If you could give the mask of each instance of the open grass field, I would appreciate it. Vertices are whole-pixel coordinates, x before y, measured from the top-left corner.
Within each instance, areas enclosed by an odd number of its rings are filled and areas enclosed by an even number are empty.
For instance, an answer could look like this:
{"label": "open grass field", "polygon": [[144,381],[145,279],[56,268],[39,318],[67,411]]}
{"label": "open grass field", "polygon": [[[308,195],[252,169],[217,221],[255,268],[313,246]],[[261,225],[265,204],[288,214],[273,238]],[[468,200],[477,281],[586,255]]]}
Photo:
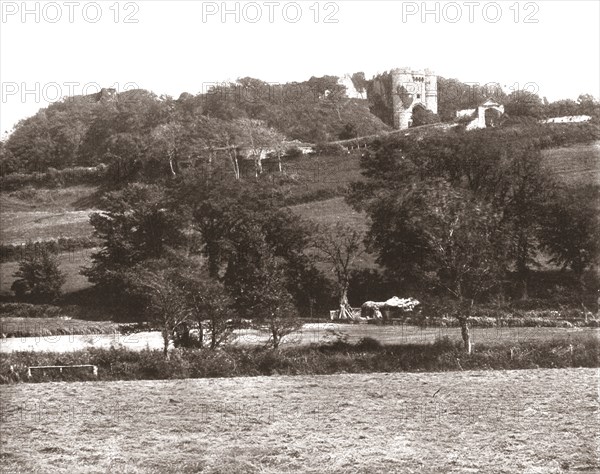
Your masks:
{"label": "open grass field", "polygon": [[94,211],[96,187],[75,186],[66,188],[52,189],[33,189],[29,188],[8,193],[0,193],[0,208],[2,223],[0,230],[0,243],[7,244],[20,244],[29,240],[36,241],[57,239],[61,237],[68,238],[89,237],[93,230],[89,222],[89,214]]}
{"label": "open grass field", "polygon": [[295,206],[291,206],[291,210],[304,218],[309,219],[318,224],[325,225],[340,223],[346,224],[359,231],[367,232],[368,228],[367,217],[365,213],[357,212],[345,202],[344,197],[336,197],[331,199],[300,204]]}
{"label": "open grass field", "polygon": [[593,184],[600,185],[600,142],[596,142],[591,144],[584,144],[561,148],[547,149],[542,152],[545,164],[563,180],[566,184],[578,185]]}
{"label": "open grass field", "polygon": [[362,178],[360,167],[360,157],[363,150],[356,150],[348,154],[343,154],[339,156],[324,156],[305,157],[284,163],[283,171],[288,178],[287,184],[282,187],[288,191],[291,197],[299,198],[303,196],[305,202],[315,199],[319,199],[319,193],[326,194],[342,194],[349,184]]}
{"label": "open grass field", "polygon": [[23,244],[30,240],[35,241],[55,240],[59,238],[73,238],[90,237],[93,229],[89,222],[90,211],[84,211],[33,211],[7,212],[2,214],[3,225],[0,234],[0,241],[5,244]]}
{"label": "open grass field", "polygon": [[[90,287],[91,284],[86,277],[80,274],[80,268],[91,265],[91,255],[97,249],[82,249],[69,253],[62,253],[58,255],[58,260],[60,268],[66,275],[66,281],[62,288],[63,293],[69,293],[81,290]],[[4,262],[0,264],[0,296],[13,295],[13,293],[10,289],[14,279],[13,275],[18,270],[19,262]]]}
{"label": "open grass field", "polygon": [[597,369],[556,369],[544,370],[447,372],[443,373],[392,373],[179,380],[21,384],[3,387],[0,432],[2,472],[8,473],[278,473],[510,473],[543,474],[599,472],[598,377]]}

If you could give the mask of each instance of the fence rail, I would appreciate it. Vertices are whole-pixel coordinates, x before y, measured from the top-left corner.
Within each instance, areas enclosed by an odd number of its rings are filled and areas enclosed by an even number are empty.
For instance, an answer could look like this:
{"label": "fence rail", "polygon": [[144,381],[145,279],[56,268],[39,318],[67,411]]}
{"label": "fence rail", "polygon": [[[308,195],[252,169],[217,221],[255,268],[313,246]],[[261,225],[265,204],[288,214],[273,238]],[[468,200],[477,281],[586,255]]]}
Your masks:
{"label": "fence rail", "polygon": [[45,373],[45,370],[54,369],[58,369],[61,374],[63,373],[63,369],[80,368],[91,368],[94,376],[98,376],[98,367],[95,365],[86,364],[82,365],[64,365],[42,366],[29,366],[27,372],[27,377],[30,378],[32,377],[32,370],[42,370],[43,373]]}

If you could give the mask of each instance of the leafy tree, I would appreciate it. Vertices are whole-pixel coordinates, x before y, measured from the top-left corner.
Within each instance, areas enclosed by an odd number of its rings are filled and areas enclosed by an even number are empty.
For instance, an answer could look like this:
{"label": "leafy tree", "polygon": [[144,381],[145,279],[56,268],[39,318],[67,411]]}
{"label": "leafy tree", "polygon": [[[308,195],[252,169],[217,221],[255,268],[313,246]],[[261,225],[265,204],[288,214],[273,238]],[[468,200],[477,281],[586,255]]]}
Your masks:
{"label": "leafy tree", "polygon": [[22,166],[25,171],[32,172],[41,172],[49,167],[60,167],[56,147],[52,139],[50,131],[50,126],[46,110],[42,109],[34,116],[19,122],[7,141],[6,147],[10,152]]}
{"label": "leafy tree", "polygon": [[515,142],[508,146],[504,158],[499,164],[496,171],[498,180],[495,188],[496,192],[492,201],[494,206],[501,213],[505,238],[509,245],[509,256],[514,261],[521,288],[521,297],[526,300],[528,296],[528,287],[529,269],[531,265],[537,265],[536,257],[539,250],[539,235],[542,217],[546,205],[555,185],[553,178],[543,169],[540,148],[531,141],[527,141]]}
{"label": "leafy tree", "polygon": [[[514,264],[520,284],[522,297],[527,298],[527,283],[530,266],[535,265],[539,250],[539,239],[540,221],[544,208],[555,185],[553,177],[544,168],[540,152],[540,142],[534,134],[543,132],[533,128],[516,133],[499,129],[480,130],[476,132],[430,133],[425,141],[415,137],[389,138],[375,152],[364,157],[361,164],[366,181],[353,184],[349,198],[350,203],[356,207],[365,209],[382,224],[386,225],[387,215],[392,212],[404,212],[397,208],[397,189],[407,189],[423,180],[442,179],[458,188],[467,188],[479,201],[489,204],[502,221],[499,229],[509,246],[506,258]],[[379,204],[374,207],[370,205],[375,202]]]}
{"label": "leafy tree", "polygon": [[238,84],[234,83],[224,83],[222,84],[217,84],[205,93],[202,97],[203,101],[203,113],[210,118],[214,118],[226,121],[231,121],[242,118],[249,118],[243,107],[244,103],[240,94],[241,90]]}
{"label": "leafy tree", "polygon": [[421,106],[416,106],[413,110],[412,119],[412,127],[414,127],[436,123],[440,121],[438,115],[427,109]]}
{"label": "leafy tree", "polygon": [[[189,264],[180,266],[179,274],[175,279],[183,290],[191,321],[195,321],[198,331],[197,339],[199,347],[203,347],[204,341],[204,329],[208,330],[209,342],[209,348],[215,349],[228,340],[232,335],[234,326],[230,323],[231,315],[232,300],[221,283],[209,276],[202,264]],[[189,256],[185,259],[189,261]]]}
{"label": "leafy tree", "polygon": [[247,187],[252,187],[252,184],[244,182],[233,182],[220,175],[213,176],[209,180],[203,172],[192,172],[185,175],[170,187],[171,201],[178,204],[181,214],[186,213],[194,230],[198,234],[200,241],[200,251],[207,259],[208,270],[211,278],[218,278],[223,265],[227,260],[228,238],[234,223],[238,220],[237,213],[241,213],[246,206],[253,206],[258,200],[258,212],[262,199],[255,196],[251,196],[252,192],[245,191]]}
{"label": "leafy tree", "polygon": [[[305,253],[310,241],[311,228],[289,210],[280,207],[278,196],[271,184],[263,180],[234,182],[230,179],[215,177],[209,180],[201,174],[190,173],[173,183],[171,201],[179,203],[182,214],[186,212],[199,239],[199,250],[206,257],[209,274],[212,278],[220,278],[227,272],[234,278],[244,278],[243,271],[233,269],[239,266],[252,265],[253,258],[259,258],[258,244],[263,238],[275,255],[285,261],[288,291],[293,295],[297,306],[310,305],[311,294],[323,295],[323,281]],[[237,305],[239,311],[244,312],[248,304]]]}
{"label": "leafy tree", "polygon": [[[502,251],[495,232],[499,226],[498,218],[490,208],[476,202],[466,191],[454,188],[444,181],[434,180],[421,182],[416,186],[397,190],[371,203],[368,211],[373,223],[368,236],[369,248],[378,252],[377,262],[399,281],[410,279],[414,284],[427,285],[434,289],[442,289],[458,299],[474,299],[494,286],[502,269],[498,262]],[[490,275],[490,281],[486,282],[486,275]]]}
{"label": "leafy tree", "polygon": [[570,267],[581,282],[584,270],[600,263],[600,245],[598,239],[600,232],[600,220],[597,207],[600,198],[598,186],[589,186],[582,188],[565,188],[558,190],[545,208],[540,231],[540,240],[541,246],[551,257],[550,262],[565,268]]}
{"label": "leafy tree", "polygon": [[310,88],[316,99],[327,107],[333,108],[336,112],[338,120],[342,121],[341,109],[347,100],[346,91],[346,85],[340,84],[338,76],[329,76],[328,75],[321,77],[311,77],[307,83],[308,87]]}
{"label": "leafy tree", "polygon": [[170,172],[174,177],[176,174],[175,168],[178,156],[181,152],[181,148],[189,144],[189,138],[185,136],[184,128],[181,124],[174,122],[159,125],[152,130],[151,135],[152,149],[154,156],[160,157],[164,156],[168,163]]}
{"label": "leafy tree", "polygon": [[459,110],[475,108],[487,99],[492,98],[501,103],[505,103],[506,99],[506,95],[499,84],[494,83],[482,85],[464,83],[456,79],[449,79],[439,76],[437,80],[438,98],[438,113],[441,121],[446,122],[453,121],[456,117],[456,112]]}
{"label": "leafy tree", "polygon": [[23,257],[19,263],[19,267],[13,276],[17,279],[12,284],[11,288],[19,299],[30,299],[36,302],[51,302],[61,295],[61,286],[67,281],[65,275],[59,268],[58,262],[55,256],[42,246],[36,246],[30,242],[26,247]]}
{"label": "leafy tree", "polygon": [[[132,140],[144,144],[143,151],[150,145],[149,138],[154,128],[161,124],[168,123],[174,103],[169,97],[158,98],[155,94],[142,90],[133,90],[118,94],[115,100],[107,103],[100,103],[78,150],[78,159],[80,163],[90,165],[109,161],[115,154],[111,149],[114,144],[114,136],[124,134],[130,136]],[[129,157],[117,154],[122,160]],[[137,159],[145,157],[145,153]]]}
{"label": "leafy tree", "polygon": [[133,266],[146,260],[155,260],[165,257],[169,248],[176,247],[184,242],[182,230],[183,221],[181,215],[171,208],[162,189],[156,185],[132,184],[122,190],[108,193],[103,200],[103,212],[91,214],[90,222],[94,228],[94,236],[102,242],[102,248],[92,256],[92,265],[81,272],[99,286],[106,298],[120,304],[129,304],[135,310],[136,302],[126,298],[124,293],[126,282],[123,275]]}
{"label": "leafy tree", "polygon": [[544,108],[542,100],[534,93],[524,90],[517,90],[507,96],[505,106],[505,113],[512,117],[526,117],[541,118],[544,114]]}
{"label": "leafy tree", "polygon": [[234,305],[237,312],[241,317],[252,318],[254,313],[253,309],[260,303],[255,298],[260,297],[260,293],[249,289],[261,287],[264,276],[264,261],[272,257],[278,260],[278,264],[285,275],[284,283],[288,292],[297,303],[310,297],[312,286],[320,283],[320,279],[309,281],[316,276],[314,268],[303,253],[308,241],[305,230],[290,214],[266,208],[261,213],[238,207],[231,216],[236,216],[227,235],[225,253],[227,257],[223,282],[234,299]]}
{"label": "leafy tree", "polygon": [[252,251],[239,256],[228,269],[225,279],[226,286],[232,295],[238,308],[242,310],[244,314],[251,315],[255,327],[261,330],[266,329],[270,336],[269,342],[274,349],[278,348],[283,338],[297,330],[302,326],[297,317],[297,311],[293,303],[293,298],[286,288],[287,282],[284,262],[273,254],[264,240],[256,237]]}
{"label": "leafy tree", "polygon": [[470,305],[463,305],[463,301],[477,299],[500,286],[505,272],[503,246],[498,234],[500,219],[489,206],[476,201],[468,191],[457,188],[442,180],[427,180],[411,186],[393,191],[384,197],[376,199],[368,209],[373,224],[367,238],[370,248],[378,253],[377,260],[396,281],[404,281],[405,288],[412,286],[414,290],[425,288],[447,294],[461,303],[462,309],[455,314],[461,325],[466,350],[471,351],[470,335],[467,321]]}
{"label": "leafy tree", "polygon": [[367,94],[370,111],[390,127],[394,125],[393,106],[392,107],[394,91],[392,77],[391,73],[386,72],[375,77],[368,82],[367,89]]}
{"label": "leafy tree", "polygon": [[20,164],[13,155],[7,147],[5,141],[0,141],[0,176],[4,176],[8,174],[16,172],[20,170]]}
{"label": "leafy tree", "polygon": [[120,186],[140,179],[144,166],[143,161],[143,157],[146,151],[147,145],[142,137],[129,133],[117,133],[107,138],[106,151],[102,158],[102,162],[107,163],[108,167],[107,173],[110,185],[115,186]]}
{"label": "leafy tree", "polygon": [[82,97],[70,97],[42,109],[36,114],[18,123],[6,143],[7,149],[18,159],[19,171],[33,171],[42,172],[50,166],[59,169],[77,164],[77,158],[81,144],[93,119],[96,104]]}
{"label": "leafy tree", "polygon": [[558,117],[563,116],[576,115],[580,113],[579,107],[578,103],[570,99],[560,100],[545,105],[545,115],[549,117]]}
{"label": "leafy tree", "polygon": [[[262,160],[268,151],[275,150],[280,161],[283,154],[283,142],[285,137],[274,129],[266,126],[263,122],[257,120],[241,119],[235,122],[237,124],[239,136],[237,143],[248,150],[248,156],[253,158],[255,165],[255,175],[257,176],[262,173]],[[280,163],[280,171],[281,169],[281,161]]]}
{"label": "leafy tree", "polygon": [[365,94],[368,86],[368,82],[365,77],[365,72],[358,72],[351,75],[351,80],[354,87],[359,94],[361,94],[361,98]]}
{"label": "leafy tree", "polygon": [[358,133],[355,126],[350,123],[346,123],[342,132],[337,136],[341,140],[345,140],[355,138],[358,136]]}
{"label": "leafy tree", "polygon": [[591,116],[596,118],[600,117],[600,102],[595,97],[590,94],[580,94],[577,100],[578,108],[579,108],[578,113]]}

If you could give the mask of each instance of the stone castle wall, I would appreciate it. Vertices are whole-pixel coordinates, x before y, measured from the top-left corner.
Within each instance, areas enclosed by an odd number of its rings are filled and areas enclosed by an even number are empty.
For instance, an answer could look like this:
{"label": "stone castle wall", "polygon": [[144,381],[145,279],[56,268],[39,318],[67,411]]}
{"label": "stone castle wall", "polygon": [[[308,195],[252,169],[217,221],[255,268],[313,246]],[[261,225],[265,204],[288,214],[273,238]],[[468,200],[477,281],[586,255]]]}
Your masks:
{"label": "stone castle wall", "polygon": [[420,105],[437,114],[438,108],[437,76],[427,69],[424,71],[417,71],[406,68],[399,68],[391,70],[393,91],[393,112],[394,128],[399,129],[406,129],[411,125],[412,119],[412,113],[415,106]]}

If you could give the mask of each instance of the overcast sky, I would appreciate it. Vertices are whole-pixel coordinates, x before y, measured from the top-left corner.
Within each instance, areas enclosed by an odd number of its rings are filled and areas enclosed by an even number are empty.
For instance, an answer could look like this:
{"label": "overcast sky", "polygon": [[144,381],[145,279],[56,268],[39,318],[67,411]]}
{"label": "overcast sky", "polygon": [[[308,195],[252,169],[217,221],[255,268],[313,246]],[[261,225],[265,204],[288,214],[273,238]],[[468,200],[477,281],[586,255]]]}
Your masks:
{"label": "overcast sky", "polygon": [[363,71],[369,76],[397,67],[430,68],[441,76],[482,84],[495,81],[508,88],[527,88],[550,100],[576,98],[581,92],[600,96],[600,1],[405,2],[401,1],[377,2],[371,1],[227,2],[173,1],[25,2],[3,1],[0,37],[0,81],[2,85],[0,128],[3,137],[19,121],[61,96],[97,92],[99,87],[113,87],[120,91],[137,87],[177,97],[183,92],[198,93],[208,84],[249,75],[273,83],[306,80],[312,76],[333,75]]}

